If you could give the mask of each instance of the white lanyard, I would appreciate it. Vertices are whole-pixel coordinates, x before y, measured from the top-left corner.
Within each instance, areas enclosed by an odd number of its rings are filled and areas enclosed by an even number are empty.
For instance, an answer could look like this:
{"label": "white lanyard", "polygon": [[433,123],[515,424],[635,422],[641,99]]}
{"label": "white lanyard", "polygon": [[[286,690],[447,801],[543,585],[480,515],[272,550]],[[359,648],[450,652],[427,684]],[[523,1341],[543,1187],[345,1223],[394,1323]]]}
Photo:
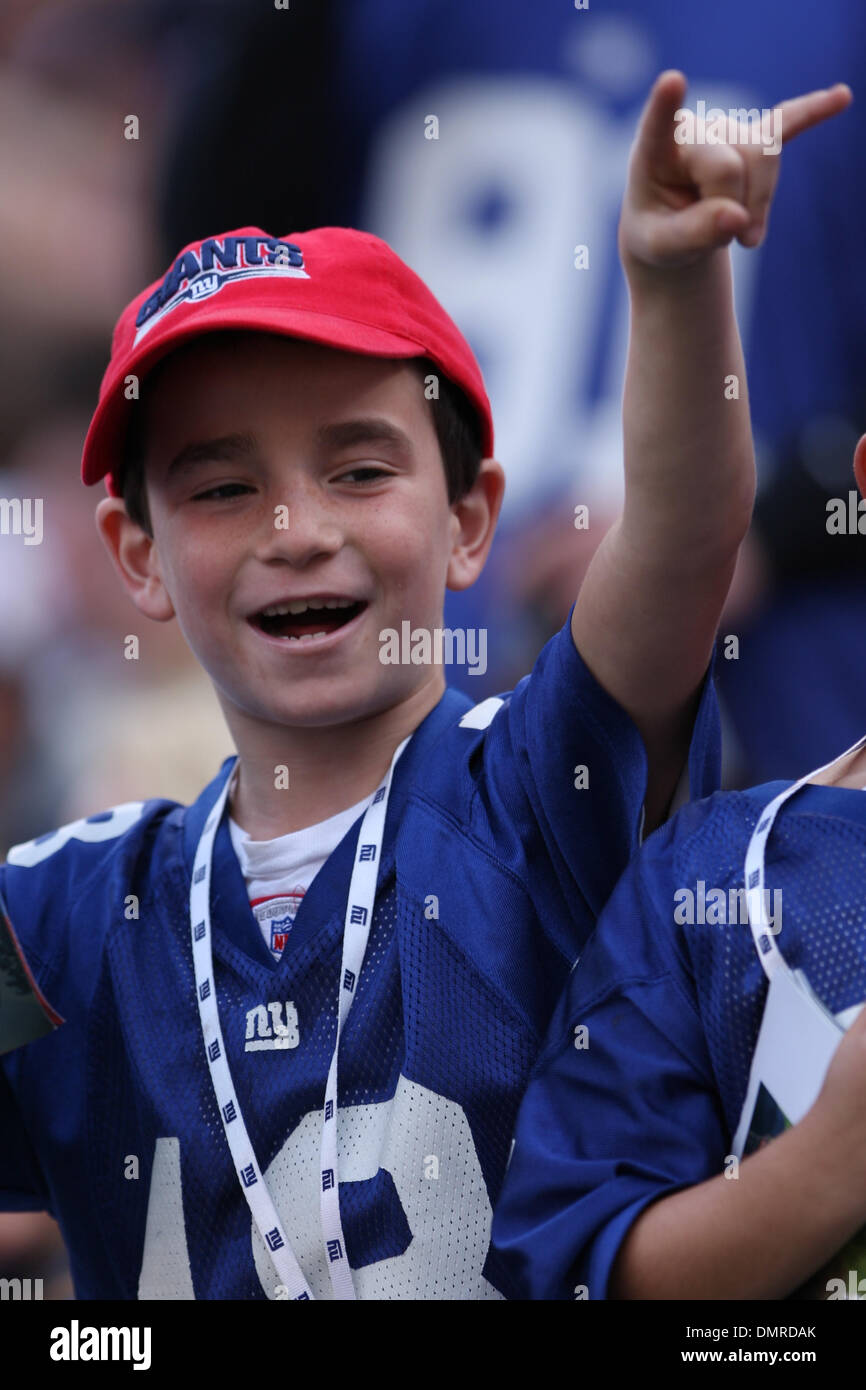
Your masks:
{"label": "white lanyard", "polygon": [[[190,890],[190,919],[196,992],[207,1061],[220,1115],[237,1175],[255,1224],[290,1300],[308,1300],[314,1298],[284,1231],[255,1156],[232,1080],[219,1019],[213,969],[210,909],[210,888],[214,839],[223,814],[233,776],[228,775],[221,793],[207,819],[196,850]],[[321,1221],[328,1268],[335,1299],[353,1299],[355,1295],[340,1216],[337,1138],[337,1086],[339,1042],[361,973],[371,924],[387,806],[394,768],[409,740],[408,736],[396,749],[386,776],[367,807],[359,832],[344,921],[336,1036],[326,1084],[321,1151]]]}
{"label": "white lanyard", "polygon": [[773,824],[782,805],[814,777],[865,745],[865,736],[843,754],[839,755],[823,766],[809,773],[771,800],[761,813],[747,849],[745,863],[745,881],[750,925],[757,953],[767,977],[771,980],[777,969],[786,963],[777,945],[766,913],[765,886],[765,849]]}
{"label": "white lanyard", "polygon": [[[767,917],[765,894],[765,848],[775,820],[782,805],[814,777],[840,761],[838,757],[793,784],[769,802],[761,812],[746,853],[745,876],[750,924],[757,953],[769,983],[761,1024],[752,1057],[748,1083],[736,1133],[732,1141],[732,1153],[742,1159],[756,1121],[756,1108],[762,1092],[766,1089],[791,1124],[796,1124],[817,1097],[843,1030],[812,989],[803,970],[791,970],[780,951]],[[866,737],[841,756],[845,758],[865,745]],[[759,1119],[757,1129],[763,1133]]]}

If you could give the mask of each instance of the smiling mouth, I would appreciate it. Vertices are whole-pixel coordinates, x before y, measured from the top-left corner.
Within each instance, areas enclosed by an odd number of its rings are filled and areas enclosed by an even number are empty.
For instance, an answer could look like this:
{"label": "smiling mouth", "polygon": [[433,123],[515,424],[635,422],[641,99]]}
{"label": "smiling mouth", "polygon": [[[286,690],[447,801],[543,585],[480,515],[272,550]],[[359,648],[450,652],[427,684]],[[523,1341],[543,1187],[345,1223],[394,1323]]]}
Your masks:
{"label": "smiling mouth", "polygon": [[294,641],[328,635],[349,623],[354,618],[367,606],[365,601],[335,600],[315,605],[300,602],[280,605],[272,605],[254,614],[248,621],[268,636]]}

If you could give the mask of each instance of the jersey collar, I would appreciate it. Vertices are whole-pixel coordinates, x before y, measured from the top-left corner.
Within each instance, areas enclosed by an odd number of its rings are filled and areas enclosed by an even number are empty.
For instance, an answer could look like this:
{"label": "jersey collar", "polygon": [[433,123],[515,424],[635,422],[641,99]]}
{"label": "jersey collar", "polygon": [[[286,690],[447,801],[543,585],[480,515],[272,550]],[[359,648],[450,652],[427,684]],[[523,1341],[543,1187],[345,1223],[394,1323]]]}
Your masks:
{"label": "jersey collar", "polygon": [[[377,899],[395,872],[397,833],[412,786],[440,736],[474,706],[470,697],[453,688],[447,688],[440,700],[421,723],[395,766],[388,806],[377,885]],[[211,905],[215,937],[223,930],[238,948],[272,971],[278,967],[265,944],[249,904],[241,870],[231,842],[226,810],[215,839]],[[316,875],[298,911],[287,951],[294,951],[335,917],[343,918],[362,812],[330,855],[326,871]],[[224,761],[219,772],[184,815],[183,850],[187,881],[191,873],[196,847],[205,822],[236,762],[233,756]]]}

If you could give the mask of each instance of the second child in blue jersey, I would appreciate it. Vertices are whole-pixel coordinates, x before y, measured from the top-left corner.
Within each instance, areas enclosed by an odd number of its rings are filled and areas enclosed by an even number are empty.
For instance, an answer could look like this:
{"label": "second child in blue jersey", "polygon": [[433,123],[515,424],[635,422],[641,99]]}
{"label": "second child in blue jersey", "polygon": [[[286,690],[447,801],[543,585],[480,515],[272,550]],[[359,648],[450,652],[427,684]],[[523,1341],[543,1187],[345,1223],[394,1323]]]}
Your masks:
{"label": "second child in blue jersey", "polygon": [[[760,241],[779,168],[757,148],[676,144],[673,118],[686,90],[679,74],[663,74],[650,95],[633,153],[619,239],[634,306],[625,408],[625,514],[600,547],[567,621],[514,691],[476,705],[444,682],[443,592],[472,584],[487,557],[504,487],[483,382],[465,340],[420,280],[377,238],[333,227],[280,239],[252,227],[191,245],[122,315],[84,458],[84,481],[110,480],[97,522],[120,577],[141,614],[178,623],[213,683],[238,751],[189,809],[161,800],[114,808],[10,851],[0,884],[23,953],[42,991],[66,1021],[55,1034],[10,1053],[0,1073],[0,1202],[8,1208],[52,1210],[67,1240],[78,1296],[134,1298],[501,1297],[506,1283],[488,1237],[521,1093],[557,997],[645,823],[662,820],[686,766],[692,796],[711,791],[718,771],[715,711],[706,672],[718,618],[754,493],[747,401],[725,399],[723,381],[744,372],[733,311],[727,243]],[[786,138],[844,108],[849,96],[839,89],[786,103]],[[268,893],[245,846],[281,841],[286,873]],[[339,815],[366,806],[346,831]]]}
{"label": "second child in blue jersey", "polygon": [[[803,784],[772,783],[742,792],[720,793],[686,808],[652,836],[621,879],[562,998],[521,1107],[513,1155],[494,1222],[494,1243],[507,1264],[511,1295],[541,1299],[695,1299],[862,1298],[866,1289],[866,1103],[863,1058],[866,1033],[866,917],[862,887],[866,863],[866,755],[861,746]],[[768,984],[747,911],[745,862],[752,835],[776,798],[786,793],[767,838],[764,879],[776,947],[789,971],[801,971],[823,1008],[845,1028],[816,1098],[803,1097],[804,1114],[792,1127],[772,1094],[753,1107],[750,1077],[768,1003]],[[780,1028],[775,1067],[790,1094],[814,1056],[799,1056],[796,1036]],[[866,484],[866,436],[858,447],[860,488]],[[748,1129],[749,1141],[738,1155],[734,1137]]]}

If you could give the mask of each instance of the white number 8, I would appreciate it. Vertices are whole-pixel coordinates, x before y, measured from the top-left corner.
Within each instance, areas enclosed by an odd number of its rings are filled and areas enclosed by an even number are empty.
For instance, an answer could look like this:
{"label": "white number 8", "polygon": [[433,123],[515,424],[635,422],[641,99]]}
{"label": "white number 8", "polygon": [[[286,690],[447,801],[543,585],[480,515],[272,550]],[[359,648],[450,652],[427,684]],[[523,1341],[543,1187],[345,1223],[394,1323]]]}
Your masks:
{"label": "white number 8", "polygon": [[[356,1294],[362,1299],[498,1299],[502,1297],[483,1275],[492,1218],[490,1202],[467,1117],[459,1105],[401,1076],[393,1100],[339,1110],[340,1180],[357,1181],[371,1178],[383,1167],[392,1177],[413,1238],[404,1252],[352,1271]],[[267,1185],[299,1263],[316,1299],[332,1298],[320,1227],[318,1182],[321,1116],[318,1111],[303,1116],[265,1172]],[[178,1139],[157,1139],[138,1296],[142,1299],[195,1298],[183,1217]],[[261,1237],[251,1224],[252,1254],[260,1282],[269,1299],[285,1297]]]}

